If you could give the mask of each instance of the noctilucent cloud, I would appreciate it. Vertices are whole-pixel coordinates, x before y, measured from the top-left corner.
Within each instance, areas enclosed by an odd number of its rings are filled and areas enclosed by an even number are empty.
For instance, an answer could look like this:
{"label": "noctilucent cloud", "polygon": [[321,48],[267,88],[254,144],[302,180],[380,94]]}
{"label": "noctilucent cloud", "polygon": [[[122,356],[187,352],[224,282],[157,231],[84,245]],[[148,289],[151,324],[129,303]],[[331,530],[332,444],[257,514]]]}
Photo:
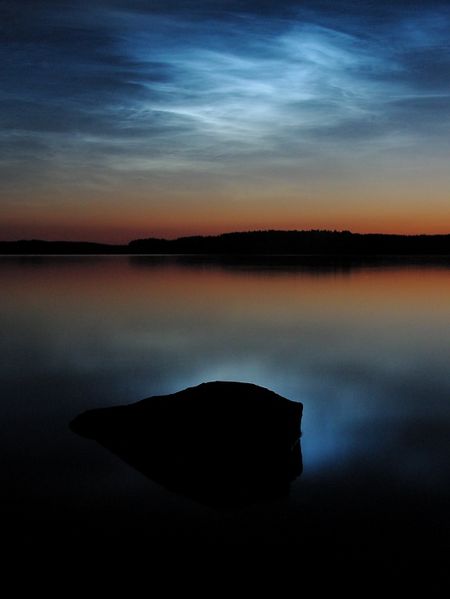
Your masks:
{"label": "noctilucent cloud", "polygon": [[336,1],[140,0],[40,0],[6,0],[1,4],[0,89],[0,238],[84,239],[122,242],[141,236],[171,236],[264,228],[310,229],[319,228],[408,233],[450,232],[450,100],[450,5],[444,1]]}

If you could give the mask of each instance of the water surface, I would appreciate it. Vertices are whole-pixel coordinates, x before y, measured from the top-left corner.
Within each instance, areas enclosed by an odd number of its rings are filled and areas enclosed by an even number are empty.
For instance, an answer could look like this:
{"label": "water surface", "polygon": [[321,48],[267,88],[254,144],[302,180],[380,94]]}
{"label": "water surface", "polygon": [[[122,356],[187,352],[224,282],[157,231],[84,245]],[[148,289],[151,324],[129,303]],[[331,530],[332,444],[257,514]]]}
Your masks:
{"label": "water surface", "polygon": [[[70,544],[80,539],[147,540],[154,548],[164,544],[297,544],[305,553],[372,557],[448,558],[450,475],[450,269],[447,264],[358,265],[343,267],[296,263],[225,263],[169,257],[104,257],[0,258],[1,389],[0,424],[3,465],[1,476],[2,509],[9,534],[21,543],[36,546],[46,537]],[[292,484],[289,496],[223,512],[173,493],[147,478],[98,445],[70,432],[69,421],[86,409],[134,402],[150,395],[171,393],[203,382],[216,380],[251,382],[304,404],[302,431],[303,474]]]}

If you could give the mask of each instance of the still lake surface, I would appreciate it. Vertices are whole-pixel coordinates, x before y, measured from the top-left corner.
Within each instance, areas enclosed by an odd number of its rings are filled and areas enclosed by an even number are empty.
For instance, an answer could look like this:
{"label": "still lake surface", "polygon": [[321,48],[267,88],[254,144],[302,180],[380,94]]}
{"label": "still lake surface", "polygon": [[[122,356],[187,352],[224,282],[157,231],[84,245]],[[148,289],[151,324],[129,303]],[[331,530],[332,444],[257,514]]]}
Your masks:
{"label": "still lake surface", "polygon": [[[55,543],[100,542],[144,541],[148,547],[169,543],[182,546],[227,544],[297,544],[310,554],[367,558],[449,559],[450,442],[450,262],[329,265],[287,260],[254,263],[224,262],[195,258],[138,256],[60,257],[0,257],[1,385],[0,436],[2,448],[1,497],[5,533],[23,546],[39,546],[44,538]],[[103,447],[74,434],[69,428],[70,420],[87,409],[130,403],[152,395],[171,393],[211,380],[252,382],[304,405],[301,444],[304,472],[292,483],[288,496],[229,510],[219,510],[168,490],[139,473]]]}

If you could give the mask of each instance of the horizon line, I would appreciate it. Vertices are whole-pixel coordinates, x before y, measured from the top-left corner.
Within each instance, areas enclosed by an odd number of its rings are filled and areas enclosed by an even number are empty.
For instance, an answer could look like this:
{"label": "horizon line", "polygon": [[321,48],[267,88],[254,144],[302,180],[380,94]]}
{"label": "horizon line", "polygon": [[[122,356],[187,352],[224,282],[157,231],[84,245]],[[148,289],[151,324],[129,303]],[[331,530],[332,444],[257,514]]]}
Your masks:
{"label": "horizon line", "polygon": [[32,238],[25,238],[10,240],[0,240],[1,244],[10,243],[24,243],[39,242],[43,243],[86,244],[92,244],[106,246],[124,247],[134,242],[152,240],[172,242],[185,239],[202,238],[216,238],[231,235],[262,233],[321,233],[348,234],[358,236],[374,236],[397,237],[444,237],[450,235],[450,231],[447,233],[406,233],[356,232],[346,229],[249,229],[243,230],[230,231],[214,234],[198,234],[184,235],[173,238],[169,238],[153,236],[135,238],[123,243],[106,242],[89,240],[75,240],[54,239]]}

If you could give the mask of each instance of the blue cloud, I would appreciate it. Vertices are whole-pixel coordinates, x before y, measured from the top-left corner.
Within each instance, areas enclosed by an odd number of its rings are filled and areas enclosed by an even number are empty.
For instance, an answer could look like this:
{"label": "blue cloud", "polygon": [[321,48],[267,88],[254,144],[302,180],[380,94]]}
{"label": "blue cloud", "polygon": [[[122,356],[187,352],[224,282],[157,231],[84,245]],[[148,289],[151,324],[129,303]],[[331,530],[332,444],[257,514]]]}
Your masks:
{"label": "blue cloud", "polygon": [[[363,144],[370,163],[370,148],[395,147],[396,143],[426,148],[427,144],[446,143],[449,118],[450,55],[447,36],[450,14],[446,4],[349,2],[290,2],[190,2],[98,1],[75,5],[48,0],[29,4],[30,11],[17,11],[17,2],[4,2],[7,17],[3,26],[6,41],[1,52],[2,67],[0,101],[1,126],[0,149],[4,148],[6,169],[21,180],[35,180],[39,170],[43,186],[55,176],[78,182],[81,173],[86,186],[101,173],[112,182],[136,175],[150,178],[163,170],[167,172],[220,173],[240,177],[253,170],[296,176],[304,159],[314,159],[318,170],[339,147],[339,159],[351,159]],[[29,152],[30,142],[40,153]]]}

